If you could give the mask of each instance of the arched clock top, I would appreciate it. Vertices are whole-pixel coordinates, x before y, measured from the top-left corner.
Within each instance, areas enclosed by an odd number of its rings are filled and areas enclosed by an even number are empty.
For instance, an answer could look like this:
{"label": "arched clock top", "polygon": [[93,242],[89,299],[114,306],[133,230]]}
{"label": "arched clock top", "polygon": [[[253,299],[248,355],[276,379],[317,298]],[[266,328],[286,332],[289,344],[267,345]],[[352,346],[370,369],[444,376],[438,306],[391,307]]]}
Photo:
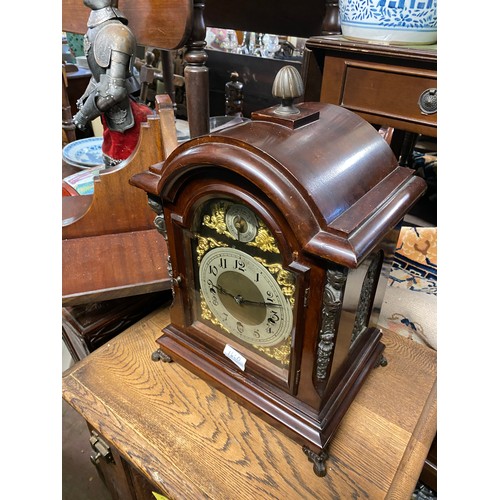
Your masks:
{"label": "arched clock top", "polygon": [[302,125],[284,124],[282,119],[273,117],[272,108],[252,115],[252,120],[209,135],[199,137],[181,144],[162,164],[153,165],[148,172],[132,177],[131,183],[173,204],[180,192],[194,179],[209,175],[237,184],[240,179],[251,184],[272,201],[296,232],[297,239],[306,252],[316,258],[354,267],[379,243],[377,234],[381,236],[400,220],[425,188],[424,182],[414,176],[412,170],[399,166],[388,144],[370,124],[349,110],[333,105],[317,103],[302,103],[297,105],[301,112],[315,118]]}

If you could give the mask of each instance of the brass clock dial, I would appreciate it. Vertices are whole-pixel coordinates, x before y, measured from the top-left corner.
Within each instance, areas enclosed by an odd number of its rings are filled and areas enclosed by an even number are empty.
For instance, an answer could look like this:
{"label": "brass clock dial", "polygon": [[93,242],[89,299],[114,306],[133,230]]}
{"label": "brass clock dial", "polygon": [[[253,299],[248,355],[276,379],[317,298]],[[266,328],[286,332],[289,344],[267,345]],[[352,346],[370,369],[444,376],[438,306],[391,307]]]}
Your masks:
{"label": "brass clock dial", "polygon": [[276,280],[266,268],[250,255],[238,249],[221,247],[211,250],[202,259],[199,271],[200,288],[209,308],[214,315],[233,336],[253,345],[270,347],[278,344],[290,335],[293,322],[293,311]]}
{"label": "brass clock dial", "polygon": [[290,360],[296,289],[294,273],[283,267],[283,260],[271,231],[253,209],[243,203],[221,198],[215,198],[198,207],[192,238],[193,278],[196,283],[193,293],[193,309],[194,319],[202,322],[217,336],[233,343],[235,348],[242,348],[257,364],[268,363],[287,373]]}

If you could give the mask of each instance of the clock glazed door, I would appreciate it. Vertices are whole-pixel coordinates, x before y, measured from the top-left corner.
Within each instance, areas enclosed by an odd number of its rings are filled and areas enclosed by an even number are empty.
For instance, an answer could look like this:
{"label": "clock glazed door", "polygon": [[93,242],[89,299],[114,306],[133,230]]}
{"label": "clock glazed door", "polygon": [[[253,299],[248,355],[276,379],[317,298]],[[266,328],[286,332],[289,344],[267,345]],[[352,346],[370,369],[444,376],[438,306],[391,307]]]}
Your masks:
{"label": "clock glazed door", "polygon": [[173,266],[185,281],[178,291],[179,328],[181,341],[198,353],[204,353],[231,372],[243,373],[245,377],[263,379],[290,394],[296,392],[298,359],[296,346],[303,336],[303,323],[298,305],[308,276],[309,269],[293,261],[293,237],[287,234],[287,246],[274,235],[279,222],[279,235],[284,239],[282,215],[273,212],[272,204],[266,207],[240,185],[237,195],[231,191],[235,188],[214,183],[207,195],[207,184],[199,185],[176,206],[184,207],[183,214],[169,215],[173,222],[173,239],[177,244],[172,256]]}
{"label": "clock glazed door", "polygon": [[218,348],[241,369],[267,373],[269,378],[288,384],[293,328],[293,321],[297,279],[294,273],[284,268],[283,258],[269,229],[258,215],[245,204],[227,199],[216,198],[203,203],[197,210],[191,240],[193,285],[192,292],[192,317],[197,326],[197,330],[203,331]]}

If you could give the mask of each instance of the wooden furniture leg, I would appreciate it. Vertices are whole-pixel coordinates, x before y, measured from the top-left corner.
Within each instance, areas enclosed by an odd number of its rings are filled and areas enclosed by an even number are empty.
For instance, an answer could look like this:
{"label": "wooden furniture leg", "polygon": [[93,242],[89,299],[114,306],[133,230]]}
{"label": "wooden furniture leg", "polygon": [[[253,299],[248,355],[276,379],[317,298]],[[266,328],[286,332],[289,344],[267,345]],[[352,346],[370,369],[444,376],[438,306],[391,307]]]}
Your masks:
{"label": "wooden furniture leg", "polygon": [[323,20],[322,29],[322,35],[330,35],[341,34],[341,30],[339,14],[339,0],[325,0],[326,7],[325,16]]}
{"label": "wooden furniture leg", "polygon": [[174,79],[173,56],[172,51],[168,50],[161,50],[161,59],[163,76],[164,92],[170,96],[172,103],[175,103],[175,92]]}
{"label": "wooden furniture leg", "polygon": [[205,5],[204,1],[195,1],[193,13],[193,27],[189,41],[187,43],[187,50],[185,56],[186,66],[184,72],[186,90],[187,106],[187,112],[191,138],[209,133],[209,71],[205,64],[207,59],[207,55],[204,49],[206,45],[205,38],[205,25],[203,13]]}
{"label": "wooden furniture leg", "polygon": [[68,95],[67,88],[68,85],[65,67],[63,64],[62,69],[62,120],[63,142],[63,146],[68,143],[72,142],[76,140],[76,134],[75,130],[76,128],[72,121],[72,117],[71,106]]}

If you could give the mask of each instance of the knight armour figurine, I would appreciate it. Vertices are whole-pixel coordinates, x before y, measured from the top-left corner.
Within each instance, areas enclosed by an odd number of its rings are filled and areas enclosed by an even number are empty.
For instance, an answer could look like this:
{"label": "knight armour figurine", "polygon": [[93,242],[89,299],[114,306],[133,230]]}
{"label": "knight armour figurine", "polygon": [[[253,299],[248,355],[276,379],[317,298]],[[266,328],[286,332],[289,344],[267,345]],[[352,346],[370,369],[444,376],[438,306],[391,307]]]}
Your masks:
{"label": "knight armour figurine", "polygon": [[100,116],[103,124],[103,144],[102,149],[105,165],[110,166],[115,165],[129,157],[136,147],[140,131],[140,123],[146,120],[148,115],[153,113],[150,108],[135,101],[133,97],[140,89],[140,84],[133,74],[133,65],[135,60],[136,44],[135,36],[127,26],[128,21],[124,15],[117,7],[117,0],[83,0],[84,5],[90,8],[91,12],[87,24],[88,29],[84,39],[84,50],[92,76],[88,86],[82,97],[77,101],[78,111],[72,120],[78,128],[83,129],[94,119]]}

